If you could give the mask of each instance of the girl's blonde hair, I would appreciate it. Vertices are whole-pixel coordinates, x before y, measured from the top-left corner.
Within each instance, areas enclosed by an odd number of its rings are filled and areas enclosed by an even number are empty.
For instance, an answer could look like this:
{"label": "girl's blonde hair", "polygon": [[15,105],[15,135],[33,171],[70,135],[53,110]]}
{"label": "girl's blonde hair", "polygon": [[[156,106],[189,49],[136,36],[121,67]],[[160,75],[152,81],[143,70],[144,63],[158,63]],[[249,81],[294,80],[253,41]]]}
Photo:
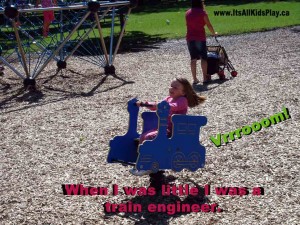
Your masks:
{"label": "girl's blonde hair", "polygon": [[205,96],[201,96],[197,95],[197,94],[194,90],[192,86],[188,80],[184,78],[176,78],[176,82],[177,81],[183,85],[183,90],[188,101],[188,106],[191,107],[191,108],[203,103],[206,99],[206,97]]}

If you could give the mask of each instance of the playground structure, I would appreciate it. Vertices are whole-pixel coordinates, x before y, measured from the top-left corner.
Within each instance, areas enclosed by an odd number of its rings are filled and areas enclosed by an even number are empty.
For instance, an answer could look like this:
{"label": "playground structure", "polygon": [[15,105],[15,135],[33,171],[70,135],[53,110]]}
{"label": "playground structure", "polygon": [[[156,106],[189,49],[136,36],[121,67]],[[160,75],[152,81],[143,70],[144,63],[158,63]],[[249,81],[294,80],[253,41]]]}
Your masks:
{"label": "playground structure", "polygon": [[173,126],[173,133],[170,139],[167,135],[167,120],[170,107],[168,103],[164,101],[158,104],[157,108],[157,112],[142,112],[143,124],[143,129],[142,133],[154,129],[158,129],[158,133],[156,138],[152,140],[146,140],[141,144],[137,145],[140,135],[137,131],[137,123],[139,108],[136,104],[137,99],[133,99],[128,102],[129,122],[128,132],[123,136],[115,136],[110,142],[110,150],[108,154],[107,161],[109,163],[119,163],[132,166],[139,170],[150,170],[154,173],[158,173],[163,170],[170,169],[176,172],[179,172],[183,169],[187,169],[191,171],[195,171],[200,168],[203,168],[205,164],[205,147],[199,144],[200,127],[206,125],[207,121],[207,118],[203,116],[179,115],[173,115],[171,119]]}
{"label": "playground structure", "polygon": [[[58,69],[63,69],[67,67],[67,61],[73,54],[84,61],[95,65],[104,68],[106,74],[115,74],[115,68],[113,64],[125,30],[127,20],[132,10],[138,3],[133,0],[129,1],[94,1],[75,3],[70,1],[67,3],[60,2],[58,6],[47,8],[35,8],[31,4],[15,5],[10,5],[0,9],[0,46],[2,46],[0,53],[0,62],[10,69],[23,80],[24,87],[34,87],[36,83],[35,80],[52,60],[56,60]],[[55,18],[50,27],[49,37],[43,37],[41,31],[43,24],[43,18],[42,11],[53,10],[55,13]],[[103,32],[103,22],[106,18],[105,24],[110,23],[110,36],[105,43]],[[117,39],[115,31],[116,17],[119,13],[125,21],[120,21],[121,29]],[[20,25],[16,22],[18,19],[21,23]],[[106,22],[109,17],[110,21]]]}

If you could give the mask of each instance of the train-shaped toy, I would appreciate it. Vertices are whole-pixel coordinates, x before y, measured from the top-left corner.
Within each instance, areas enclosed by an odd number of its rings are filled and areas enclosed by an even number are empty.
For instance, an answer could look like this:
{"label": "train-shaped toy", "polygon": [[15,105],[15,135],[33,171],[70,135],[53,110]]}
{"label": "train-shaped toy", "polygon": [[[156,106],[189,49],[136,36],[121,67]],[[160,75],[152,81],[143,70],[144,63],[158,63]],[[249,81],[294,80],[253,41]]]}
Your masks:
{"label": "train-shaped toy", "polygon": [[173,133],[169,138],[167,135],[167,126],[170,107],[168,102],[164,101],[158,104],[156,112],[149,111],[142,113],[143,125],[142,133],[154,129],[158,130],[157,136],[152,140],[147,140],[140,144],[139,143],[139,139],[140,135],[137,131],[137,125],[139,108],[136,104],[137,100],[136,98],[128,101],[129,123],[128,131],[125,135],[114,137],[110,142],[110,150],[108,154],[107,161],[109,163],[120,163],[124,165],[132,165],[138,170],[150,170],[154,173],[160,171],[169,169],[179,173],[183,169],[187,169],[191,171],[195,171],[200,168],[203,168],[205,164],[205,155],[206,151],[204,146],[200,145],[199,139],[200,133],[200,127],[206,125],[208,119],[204,116],[182,115],[174,115],[170,118],[173,124]]}

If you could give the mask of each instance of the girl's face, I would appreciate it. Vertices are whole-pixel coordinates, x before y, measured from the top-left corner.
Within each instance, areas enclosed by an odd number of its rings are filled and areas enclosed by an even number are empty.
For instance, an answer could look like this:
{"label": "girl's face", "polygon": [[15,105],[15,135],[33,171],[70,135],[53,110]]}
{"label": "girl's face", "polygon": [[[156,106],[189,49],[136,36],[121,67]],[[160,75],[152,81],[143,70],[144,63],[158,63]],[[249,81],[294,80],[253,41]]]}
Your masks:
{"label": "girl's face", "polygon": [[174,81],[173,80],[169,89],[169,93],[170,97],[172,97],[174,99],[178,98],[185,95],[184,91],[184,87],[183,86],[179,81],[175,80]]}

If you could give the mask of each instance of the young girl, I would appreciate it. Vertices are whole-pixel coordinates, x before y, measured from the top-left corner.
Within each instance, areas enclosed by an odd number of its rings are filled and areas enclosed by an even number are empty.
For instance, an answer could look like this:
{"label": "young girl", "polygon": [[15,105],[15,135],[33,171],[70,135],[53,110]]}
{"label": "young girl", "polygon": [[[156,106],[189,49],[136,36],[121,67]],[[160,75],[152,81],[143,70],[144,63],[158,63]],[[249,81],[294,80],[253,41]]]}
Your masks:
{"label": "young girl", "polygon": [[211,79],[210,75],[207,74],[207,58],[206,35],[204,27],[207,26],[209,30],[213,36],[217,36],[217,32],[215,32],[213,27],[210,22],[209,18],[205,10],[204,5],[204,0],[191,0],[192,5],[191,8],[187,11],[185,16],[186,20],[186,24],[187,30],[186,37],[188,48],[190,54],[191,60],[190,64],[193,80],[193,84],[199,83],[199,80],[197,78],[197,60],[201,59],[201,65],[203,76],[203,83],[208,83]]}
{"label": "young girl", "polygon": [[[53,20],[55,20],[54,11],[52,10],[48,11],[43,11],[44,18],[43,31],[43,36],[46,37],[48,36],[49,30],[50,25]],[[36,8],[41,2],[42,7],[45,8],[52,7],[57,5],[57,0],[36,0]]]}
{"label": "young girl", "polygon": [[[205,101],[206,97],[202,96],[198,96],[193,89],[191,85],[187,79],[183,78],[175,78],[171,83],[169,90],[169,95],[163,100],[168,102],[170,107],[168,118],[167,133],[170,138],[172,131],[172,127],[171,116],[175,114],[187,114],[188,107],[193,107],[197,106]],[[155,130],[151,130],[144,133],[140,136],[140,144],[146,140],[150,140],[154,139],[157,135],[158,132],[156,128]],[[146,171],[133,169],[129,171],[134,175],[140,176],[152,173],[150,171]],[[137,102],[137,106],[140,106],[145,103],[152,106],[147,107],[151,110],[156,110],[157,106],[157,103],[151,102]]]}

